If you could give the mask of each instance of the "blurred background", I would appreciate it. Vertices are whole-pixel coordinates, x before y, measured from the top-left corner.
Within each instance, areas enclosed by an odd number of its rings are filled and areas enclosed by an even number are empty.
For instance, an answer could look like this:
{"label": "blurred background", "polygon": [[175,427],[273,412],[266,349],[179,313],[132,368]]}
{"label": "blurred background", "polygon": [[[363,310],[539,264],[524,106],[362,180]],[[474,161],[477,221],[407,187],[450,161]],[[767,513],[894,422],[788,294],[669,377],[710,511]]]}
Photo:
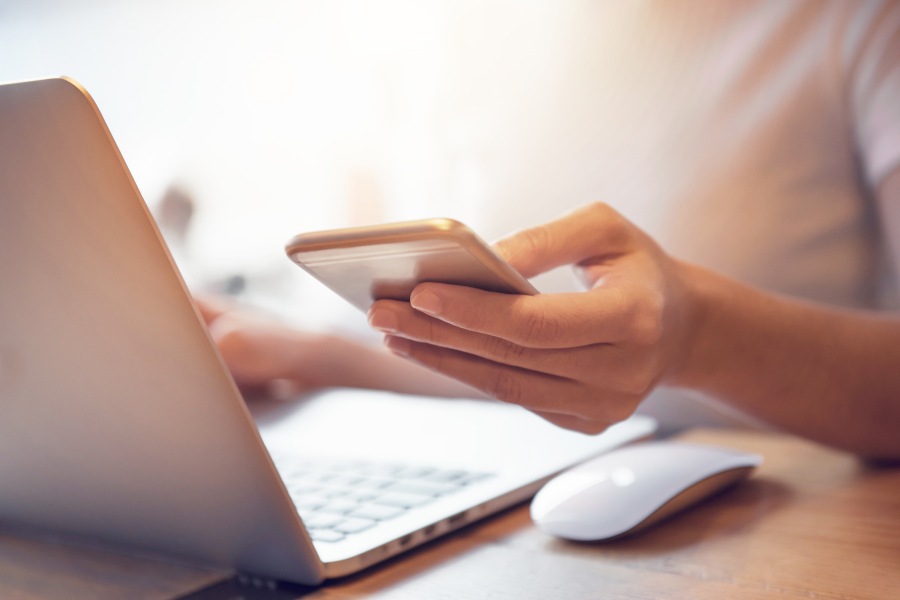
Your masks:
{"label": "blurred background", "polygon": [[[554,216],[569,206],[595,199],[590,183],[571,176],[585,162],[580,115],[602,81],[584,77],[585,61],[573,60],[597,52],[597,26],[585,27],[591,3],[501,2],[267,0],[259,2],[196,0],[129,2],[105,0],[0,0],[0,82],[66,75],[82,83],[96,100],[145,199],[160,221],[181,269],[193,287],[227,288],[309,327],[341,320],[346,307],[284,258],[282,247],[291,236],[302,231],[444,215],[467,222],[488,240]],[[182,231],[181,221],[193,216],[190,232]],[[562,207],[552,199],[565,195]]]}

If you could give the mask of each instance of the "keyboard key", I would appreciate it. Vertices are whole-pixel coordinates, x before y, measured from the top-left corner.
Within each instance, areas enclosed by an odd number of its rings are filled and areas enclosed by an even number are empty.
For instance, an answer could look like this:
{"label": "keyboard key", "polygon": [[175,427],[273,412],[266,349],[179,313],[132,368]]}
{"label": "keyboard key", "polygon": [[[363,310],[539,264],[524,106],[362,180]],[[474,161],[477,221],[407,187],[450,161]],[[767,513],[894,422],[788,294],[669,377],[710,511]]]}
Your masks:
{"label": "keyboard key", "polygon": [[333,527],[334,530],[343,533],[348,534],[357,533],[371,528],[376,524],[375,520],[359,518],[347,518],[342,521]]}
{"label": "keyboard key", "polygon": [[332,543],[341,541],[345,538],[345,534],[340,532],[329,529],[313,529],[308,531],[311,539],[318,542],[328,542]]}
{"label": "keyboard key", "polygon": [[319,473],[314,473],[308,476],[307,480],[311,482],[315,482],[320,484],[324,483],[328,483],[340,477],[339,473],[331,472],[317,472]]}
{"label": "keyboard key", "polygon": [[393,483],[386,488],[387,491],[394,492],[399,492],[430,496],[436,497],[457,491],[462,487],[454,484],[427,482],[429,481],[401,481]]}
{"label": "keyboard key", "polygon": [[375,498],[379,494],[378,490],[355,490],[349,492],[344,498],[348,500],[352,500],[361,503],[366,503],[371,500]]}
{"label": "keyboard key", "polygon": [[305,500],[311,502],[318,502],[322,503],[328,500],[326,493],[329,491],[329,488],[319,488],[317,491],[311,492],[295,494],[295,500]]}
{"label": "keyboard key", "polygon": [[357,482],[354,486],[355,488],[378,489],[382,489],[388,486],[393,482],[389,479],[367,477]]}
{"label": "keyboard key", "polygon": [[406,512],[406,508],[395,506],[371,504],[367,504],[358,508],[348,515],[358,517],[376,520],[387,520],[400,515]]}
{"label": "keyboard key", "polygon": [[483,480],[494,476],[490,473],[469,473],[464,476],[458,480],[459,485],[469,485]]}
{"label": "keyboard key", "polygon": [[346,514],[354,510],[358,507],[358,503],[352,501],[337,499],[315,509],[321,512],[341,514]]}
{"label": "keyboard key", "polygon": [[432,501],[433,497],[424,495],[396,492],[386,492],[372,500],[373,504],[385,505],[406,508],[410,508],[420,506]]}
{"label": "keyboard key", "polygon": [[343,516],[336,514],[320,513],[312,513],[302,517],[305,526],[309,529],[324,529],[333,527],[343,520]]}
{"label": "keyboard key", "polygon": [[286,468],[282,474],[285,479],[298,480],[302,480],[310,476],[312,472],[306,469],[296,468],[292,468]]}
{"label": "keyboard key", "polygon": [[318,510],[330,501],[326,498],[315,495],[309,496],[296,498],[294,501],[295,506],[300,510]]}
{"label": "keyboard key", "polygon": [[420,479],[436,472],[435,469],[427,467],[406,467],[398,470],[393,473],[393,476],[400,479]]}
{"label": "keyboard key", "polygon": [[406,466],[390,463],[372,463],[359,470],[360,474],[368,477],[383,478],[395,478],[395,473],[404,468]]}
{"label": "keyboard key", "polygon": [[439,470],[427,475],[422,478],[423,481],[438,483],[446,483],[457,482],[469,473],[465,471],[455,470]]}
{"label": "keyboard key", "polygon": [[290,482],[288,489],[292,495],[300,496],[311,495],[324,489],[320,486],[305,484],[302,482]]}
{"label": "keyboard key", "polygon": [[350,490],[344,489],[334,488],[336,489],[323,490],[321,493],[322,496],[330,500],[347,496],[350,492]]}
{"label": "keyboard key", "polygon": [[352,487],[358,484],[365,479],[363,476],[356,474],[344,474],[328,481],[329,485]]}

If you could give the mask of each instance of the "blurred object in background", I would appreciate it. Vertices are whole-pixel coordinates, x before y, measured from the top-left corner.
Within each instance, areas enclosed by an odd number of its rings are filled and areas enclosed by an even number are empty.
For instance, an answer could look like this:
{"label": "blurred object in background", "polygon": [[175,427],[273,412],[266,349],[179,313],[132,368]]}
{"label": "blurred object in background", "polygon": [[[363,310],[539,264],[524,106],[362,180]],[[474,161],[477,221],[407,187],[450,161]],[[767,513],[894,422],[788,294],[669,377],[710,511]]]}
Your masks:
{"label": "blurred object in background", "polygon": [[176,185],[170,185],[165,191],[157,206],[155,213],[155,218],[162,233],[170,247],[184,248],[195,211],[195,202],[189,194]]}

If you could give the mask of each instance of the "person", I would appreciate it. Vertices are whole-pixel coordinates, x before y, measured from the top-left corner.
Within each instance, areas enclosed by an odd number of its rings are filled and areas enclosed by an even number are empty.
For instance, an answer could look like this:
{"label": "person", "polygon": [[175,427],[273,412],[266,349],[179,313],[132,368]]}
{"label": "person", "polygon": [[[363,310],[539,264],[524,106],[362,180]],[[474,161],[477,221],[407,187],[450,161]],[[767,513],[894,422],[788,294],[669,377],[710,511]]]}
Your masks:
{"label": "person", "polygon": [[[588,67],[559,75],[558,121],[530,131],[548,149],[521,157],[495,178],[508,184],[485,209],[495,224],[510,221],[509,199],[528,198],[520,212],[537,224],[498,242],[497,251],[528,278],[563,265],[573,265],[588,289],[519,298],[430,282],[415,288],[410,303],[378,301],[368,315],[370,326],[384,334],[389,354],[339,337],[292,330],[209,300],[201,308],[236,380],[248,388],[288,382],[295,390],[345,385],[444,395],[478,394],[518,404],[565,428],[595,433],[642,407],[678,407],[675,417],[693,416],[683,402],[735,411],[759,422],[872,458],[900,458],[900,326],[896,282],[900,250],[900,3],[758,2],[727,4],[694,2],[585,8],[603,13],[578,22],[585,31],[602,30],[603,50]],[[534,197],[583,196],[582,190],[595,191],[610,204],[592,203],[556,219],[534,217],[559,208]],[[559,189],[527,185],[531,171],[551,169]],[[618,84],[613,92],[594,93],[592,72]],[[547,161],[547,156],[563,148],[572,160]],[[582,173],[576,190],[567,174]]]}

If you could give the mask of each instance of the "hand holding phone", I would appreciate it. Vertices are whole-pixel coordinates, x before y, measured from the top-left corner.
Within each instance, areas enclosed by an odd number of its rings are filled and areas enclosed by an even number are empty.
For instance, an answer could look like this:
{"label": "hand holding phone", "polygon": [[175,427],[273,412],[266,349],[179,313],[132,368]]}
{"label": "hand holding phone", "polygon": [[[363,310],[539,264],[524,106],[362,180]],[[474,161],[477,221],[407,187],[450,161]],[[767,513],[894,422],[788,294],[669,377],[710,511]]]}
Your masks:
{"label": "hand holding phone", "polygon": [[355,306],[366,312],[377,299],[408,300],[415,286],[426,281],[463,285],[502,293],[535,295],[538,291],[467,226],[455,220],[440,218],[355,228],[339,229],[300,234],[289,242],[285,249],[291,260]]}

